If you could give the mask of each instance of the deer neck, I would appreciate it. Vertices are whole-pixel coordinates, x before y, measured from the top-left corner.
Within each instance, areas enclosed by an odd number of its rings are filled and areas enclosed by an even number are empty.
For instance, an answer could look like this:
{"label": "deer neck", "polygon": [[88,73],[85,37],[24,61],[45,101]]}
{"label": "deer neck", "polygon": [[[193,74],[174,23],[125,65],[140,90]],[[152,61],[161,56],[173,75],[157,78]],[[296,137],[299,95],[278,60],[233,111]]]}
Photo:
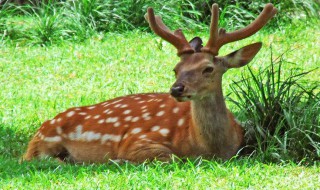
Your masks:
{"label": "deer neck", "polygon": [[230,126],[228,117],[228,113],[224,99],[221,86],[219,86],[213,93],[206,97],[199,99],[191,101],[191,106],[193,122],[196,127],[193,129],[197,139],[201,139],[201,141],[205,143],[213,152],[221,152],[224,146],[228,145],[228,137],[230,130]]}

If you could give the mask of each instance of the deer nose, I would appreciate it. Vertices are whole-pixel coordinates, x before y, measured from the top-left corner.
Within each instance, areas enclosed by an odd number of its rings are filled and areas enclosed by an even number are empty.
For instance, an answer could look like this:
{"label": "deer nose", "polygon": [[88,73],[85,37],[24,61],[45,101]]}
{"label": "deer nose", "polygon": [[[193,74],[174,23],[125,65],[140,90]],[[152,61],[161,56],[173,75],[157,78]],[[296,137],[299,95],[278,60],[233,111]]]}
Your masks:
{"label": "deer nose", "polygon": [[174,97],[180,97],[183,93],[185,87],[183,86],[185,85],[179,84],[178,85],[174,85],[171,89],[171,90],[170,94]]}

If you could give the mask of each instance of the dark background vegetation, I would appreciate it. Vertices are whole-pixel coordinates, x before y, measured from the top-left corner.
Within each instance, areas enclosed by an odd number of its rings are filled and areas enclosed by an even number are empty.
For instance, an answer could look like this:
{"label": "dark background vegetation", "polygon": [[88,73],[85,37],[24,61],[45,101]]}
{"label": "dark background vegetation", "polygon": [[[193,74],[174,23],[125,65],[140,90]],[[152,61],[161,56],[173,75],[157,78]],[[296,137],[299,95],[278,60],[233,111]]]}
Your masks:
{"label": "dark background vegetation", "polygon": [[[7,38],[15,40],[33,39],[35,43],[44,45],[54,43],[56,43],[61,40],[82,41],[93,35],[103,32],[123,32],[136,29],[150,31],[144,17],[147,7],[153,7],[157,14],[161,15],[165,23],[172,28],[176,28],[180,27],[190,31],[196,31],[207,30],[210,20],[210,11],[212,3],[218,3],[220,7],[220,27],[225,27],[229,29],[236,29],[244,26],[251,22],[261,11],[266,3],[272,2],[279,11],[277,15],[268,26],[270,28],[279,28],[289,23],[292,23],[292,18],[305,19],[315,18],[319,19],[319,1],[315,0],[278,0],[268,1],[264,0],[252,1],[224,0],[205,0],[201,1],[195,0],[70,0],[62,1],[46,0],[40,1],[14,0],[12,1],[1,1],[0,20],[0,33]],[[12,19],[12,15],[15,15],[15,19]]]}

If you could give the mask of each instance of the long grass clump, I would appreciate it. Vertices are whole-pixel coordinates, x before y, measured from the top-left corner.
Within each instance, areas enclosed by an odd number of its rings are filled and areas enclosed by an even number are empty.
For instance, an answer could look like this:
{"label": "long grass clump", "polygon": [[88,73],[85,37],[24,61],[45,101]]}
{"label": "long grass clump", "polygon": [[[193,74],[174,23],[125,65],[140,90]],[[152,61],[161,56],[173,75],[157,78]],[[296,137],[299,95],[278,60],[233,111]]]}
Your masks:
{"label": "long grass clump", "polygon": [[304,71],[300,68],[292,68],[284,70],[289,67],[284,65],[292,64],[284,59],[285,53],[277,58],[272,57],[272,48],[271,51],[270,64],[266,67],[261,68],[256,71],[250,67],[247,68],[247,72],[242,73],[240,81],[236,81],[230,86],[236,98],[230,98],[230,101],[236,105],[240,111],[239,117],[244,119],[246,145],[241,152],[248,155],[257,155],[266,161],[280,161],[289,160],[300,161],[304,160],[308,162],[318,160],[320,160],[320,94],[318,81],[312,82],[305,77],[312,72],[318,72],[319,68],[314,69],[310,71]]}

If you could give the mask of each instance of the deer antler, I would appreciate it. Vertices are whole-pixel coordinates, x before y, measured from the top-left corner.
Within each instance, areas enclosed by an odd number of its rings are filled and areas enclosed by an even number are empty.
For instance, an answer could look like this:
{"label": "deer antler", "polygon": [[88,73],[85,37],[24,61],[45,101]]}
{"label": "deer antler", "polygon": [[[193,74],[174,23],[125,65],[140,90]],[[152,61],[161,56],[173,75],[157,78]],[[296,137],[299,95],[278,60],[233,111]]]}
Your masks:
{"label": "deer antler", "polygon": [[214,55],[218,55],[218,52],[221,47],[226,44],[232,42],[240,40],[248,37],[254,34],[258,31],[277,13],[277,9],[270,3],[266,4],[263,10],[257,18],[250,24],[244,28],[237,30],[233,32],[227,33],[225,29],[221,28],[220,29],[218,33],[218,31],[219,9],[217,4],[213,4],[212,9],[212,14],[210,30],[210,36],[206,46],[201,49],[203,53],[204,52],[210,53]]}
{"label": "deer antler", "polygon": [[173,32],[163,23],[161,17],[159,16],[155,16],[152,8],[148,8],[147,13],[145,17],[153,31],[162,38],[170,43],[175,46],[178,51],[178,56],[179,56],[186,53],[193,53],[194,51],[193,49],[189,44],[184,35],[181,29],[178,29]]}

